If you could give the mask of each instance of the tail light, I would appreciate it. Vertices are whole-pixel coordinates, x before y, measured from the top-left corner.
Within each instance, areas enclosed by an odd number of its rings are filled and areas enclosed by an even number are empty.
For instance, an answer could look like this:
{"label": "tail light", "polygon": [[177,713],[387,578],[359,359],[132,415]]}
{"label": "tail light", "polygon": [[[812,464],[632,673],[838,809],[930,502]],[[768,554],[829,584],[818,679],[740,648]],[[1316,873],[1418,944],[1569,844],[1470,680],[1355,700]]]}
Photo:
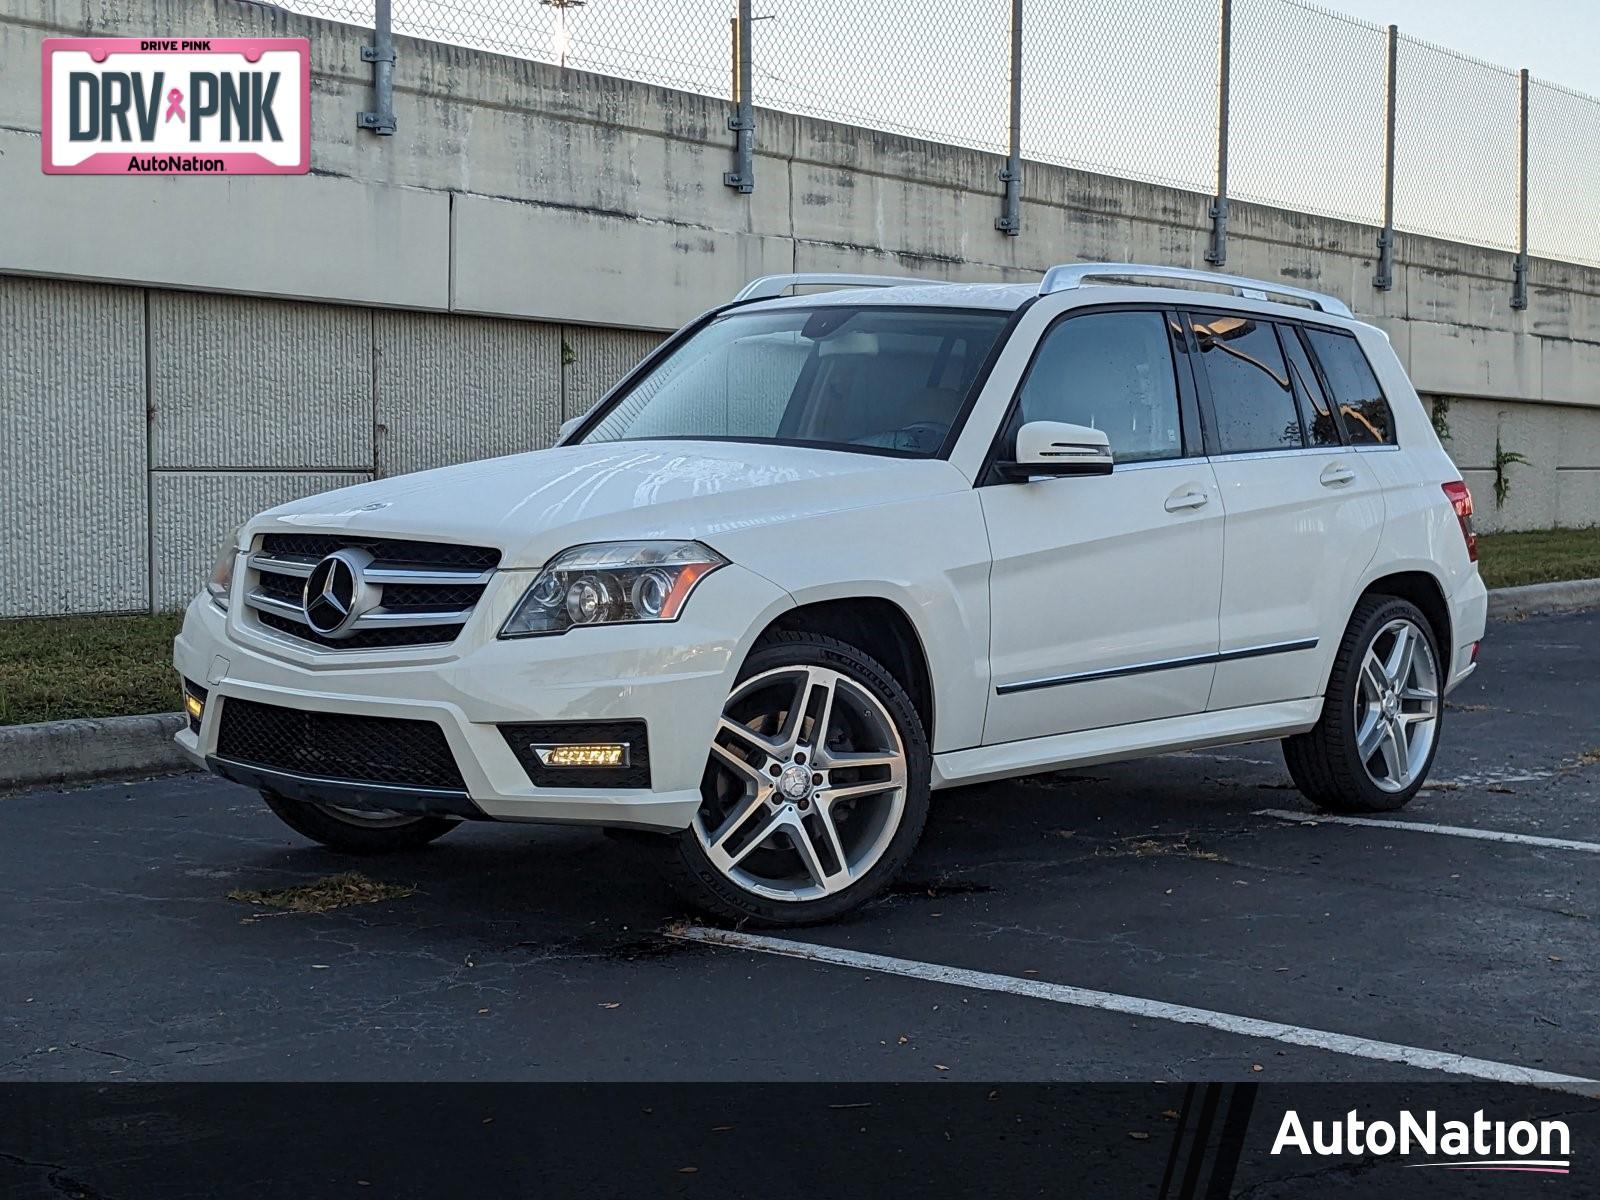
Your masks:
{"label": "tail light", "polygon": [[1443,483],[1442,489],[1454,508],[1467,549],[1469,560],[1476,562],[1478,558],[1477,541],[1473,526],[1473,500],[1468,486],[1462,480]]}

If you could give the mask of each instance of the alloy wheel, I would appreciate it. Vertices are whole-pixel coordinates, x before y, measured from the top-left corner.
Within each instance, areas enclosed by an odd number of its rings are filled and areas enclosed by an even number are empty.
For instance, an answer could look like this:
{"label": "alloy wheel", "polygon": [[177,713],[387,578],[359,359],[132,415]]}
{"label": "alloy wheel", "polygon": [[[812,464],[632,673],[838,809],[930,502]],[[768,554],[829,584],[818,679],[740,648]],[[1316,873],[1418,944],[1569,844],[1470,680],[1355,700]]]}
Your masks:
{"label": "alloy wheel", "polygon": [[420,819],[418,814],[396,812],[392,810],[363,810],[314,801],[312,805],[332,818],[360,827],[369,828],[396,828],[410,824]]}
{"label": "alloy wheel", "polygon": [[1425,633],[1412,621],[1402,618],[1387,622],[1373,638],[1363,658],[1355,698],[1356,752],[1371,781],[1384,792],[1399,793],[1411,786],[1428,763],[1437,732],[1440,707],[1439,674],[1432,647]]}
{"label": "alloy wheel", "polygon": [[694,832],[708,859],[727,879],[750,893],[781,901],[806,901],[832,895],[856,883],[881,859],[899,827],[906,805],[907,761],[901,735],[884,704],[870,690],[846,674],[823,666],[803,664],[764,671],[740,683],[728,700],[714,736]]}

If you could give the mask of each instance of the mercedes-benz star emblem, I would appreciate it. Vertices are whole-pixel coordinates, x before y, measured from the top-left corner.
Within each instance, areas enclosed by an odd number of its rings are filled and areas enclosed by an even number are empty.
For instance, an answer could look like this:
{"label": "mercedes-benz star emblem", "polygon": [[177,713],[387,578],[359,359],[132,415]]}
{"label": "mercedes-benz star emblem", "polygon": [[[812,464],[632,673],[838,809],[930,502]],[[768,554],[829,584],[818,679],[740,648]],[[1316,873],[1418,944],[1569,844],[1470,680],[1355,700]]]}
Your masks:
{"label": "mercedes-benz star emblem", "polygon": [[350,628],[366,607],[360,603],[365,587],[363,571],[370,556],[363,551],[346,549],[334,552],[318,562],[306,580],[302,598],[303,611],[309,628],[324,636],[337,636]]}

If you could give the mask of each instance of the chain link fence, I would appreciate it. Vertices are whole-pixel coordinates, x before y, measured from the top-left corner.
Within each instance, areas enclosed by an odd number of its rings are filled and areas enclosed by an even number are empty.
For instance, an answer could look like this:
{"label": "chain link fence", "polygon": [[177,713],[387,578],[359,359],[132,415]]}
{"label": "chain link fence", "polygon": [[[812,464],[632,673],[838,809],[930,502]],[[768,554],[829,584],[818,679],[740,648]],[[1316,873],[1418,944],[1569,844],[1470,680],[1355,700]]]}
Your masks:
{"label": "chain link fence", "polygon": [[[908,0],[844,6],[835,0],[391,0],[393,32],[736,100],[739,96],[740,19],[749,56],[747,103],[779,110],[1194,191],[1213,197],[1213,249],[1224,253],[1227,197],[1502,249],[1600,266],[1600,101],[1299,0]],[[371,27],[382,0],[277,0],[290,11]],[[1010,137],[1012,77],[1020,69],[1018,136]],[[1020,228],[1014,188],[1008,188],[1003,230]],[[748,150],[729,184],[750,184]],[[1020,61],[1012,62],[1013,21],[1021,27]]]}

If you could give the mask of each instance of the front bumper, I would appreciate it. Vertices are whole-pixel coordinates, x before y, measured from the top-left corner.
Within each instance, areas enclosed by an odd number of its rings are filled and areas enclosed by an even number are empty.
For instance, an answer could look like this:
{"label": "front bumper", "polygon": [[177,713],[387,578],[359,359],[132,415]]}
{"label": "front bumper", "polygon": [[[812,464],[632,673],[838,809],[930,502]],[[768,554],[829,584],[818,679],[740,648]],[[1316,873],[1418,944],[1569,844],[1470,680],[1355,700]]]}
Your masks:
{"label": "front bumper", "polygon": [[[348,805],[491,819],[672,830],[687,827],[700,803],[700,786],[712,733],[750,643],[771,618],[793,603],[786,592],[752,572],[730,564],[707,577],[676,622],[577,629],[558,636],[499,640],[493,635],[529,581],[531,572],[503,571],[453,645],[425,650],[324,653],[254,625],[235,603],[226,615],[202,594],[191,604],[173,650],[178,673],[209,691],[198,731],[181,730],[175,741],[197,764],[235,781],[298,798]],[[230,697],[312,712],[430,721],[440,726],[465,785],[465,793],[318,778],[219,758],[219,721]],[[649,788],[536,787],[499,730],[503,723],[644,720],[651,750]]]}

